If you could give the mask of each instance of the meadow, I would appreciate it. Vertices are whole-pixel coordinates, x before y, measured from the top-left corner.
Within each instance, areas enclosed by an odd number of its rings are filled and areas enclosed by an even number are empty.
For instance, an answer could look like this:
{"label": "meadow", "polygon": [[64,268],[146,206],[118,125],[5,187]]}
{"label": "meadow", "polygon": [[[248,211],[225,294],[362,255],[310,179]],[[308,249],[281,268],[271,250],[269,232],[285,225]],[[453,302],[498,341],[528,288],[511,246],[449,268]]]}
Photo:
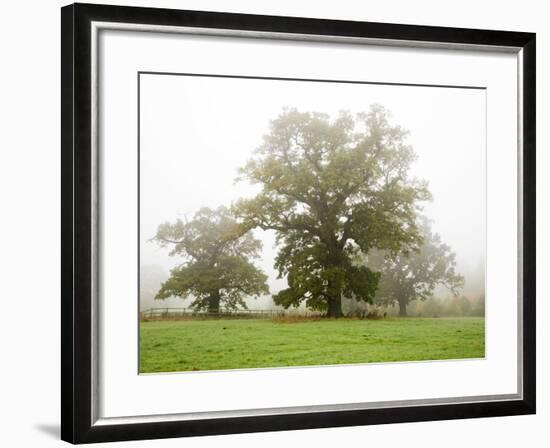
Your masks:
{"label": "meadow", "polygon": [[279,367],[408,361],[481,358],[485,356],[485,323],[483,317],[461,317],[451,318],[317,319],[233,319],[146,321],[140,322],[140,373]]}

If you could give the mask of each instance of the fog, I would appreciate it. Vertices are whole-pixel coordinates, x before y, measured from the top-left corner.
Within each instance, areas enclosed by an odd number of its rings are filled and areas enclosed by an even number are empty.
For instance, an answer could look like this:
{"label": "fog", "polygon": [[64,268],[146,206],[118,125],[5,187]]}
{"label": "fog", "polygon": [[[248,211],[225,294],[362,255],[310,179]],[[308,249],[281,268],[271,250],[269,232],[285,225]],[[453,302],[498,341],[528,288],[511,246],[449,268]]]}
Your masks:
{"label": "fog", "polygon": [[[373,103],[381,104],[391,112],[392,122],[409,130],[408,143],[412,145],[418,157],[411,169],[412,176],[427,180],[434,200],[424,204],[424,214],[433,221],[433,228],[456,253],[457,271],[466,277],[465,294],[482,294],[485,244],[485,90],[475,89],[261,80],[162,75],[141,75],[140,104],[140,241],[142,277],[154,278],[153,284],[182,261],[150,241],[160,223],[186,217],[190,219],[199,208],[229,205],[238,198],[253,195],[259,187],[235,182],[237,171],[251,156],[268,130],[270,120],[276,117],[284,107],[294,107],[302,111],[324,112],[334,116],[341,110],[365,113]],[[272,294],[286,286],[286,280],[277,278],[272,262],[277,251],[273,232],[257,230],[254,235],[263,242],[262,258],[255,263],[270,277],[268,283]],[[273,304],[268,296],[248,304],[252,308],[265,308]],[[185,306],[188,302],[171,300],[171,306]],[[148,276],[147,270],[157,273]],[[168,306],[161,301],[157,306]]]}

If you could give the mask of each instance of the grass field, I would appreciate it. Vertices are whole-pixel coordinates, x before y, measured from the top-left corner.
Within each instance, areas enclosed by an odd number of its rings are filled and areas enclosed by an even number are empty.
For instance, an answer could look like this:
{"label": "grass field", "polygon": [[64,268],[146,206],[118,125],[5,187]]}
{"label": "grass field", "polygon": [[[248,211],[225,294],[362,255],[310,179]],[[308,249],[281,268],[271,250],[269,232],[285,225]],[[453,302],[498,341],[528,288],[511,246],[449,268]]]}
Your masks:
{"label": "grass field", "polygon": [[272,320],[193,320],[140,322],[140,373],[181,371],[341,364],[379,362],[473,358],[485,357],[484,318],[392,318],[377,320],[334,319],[306,320],[291,323]]}

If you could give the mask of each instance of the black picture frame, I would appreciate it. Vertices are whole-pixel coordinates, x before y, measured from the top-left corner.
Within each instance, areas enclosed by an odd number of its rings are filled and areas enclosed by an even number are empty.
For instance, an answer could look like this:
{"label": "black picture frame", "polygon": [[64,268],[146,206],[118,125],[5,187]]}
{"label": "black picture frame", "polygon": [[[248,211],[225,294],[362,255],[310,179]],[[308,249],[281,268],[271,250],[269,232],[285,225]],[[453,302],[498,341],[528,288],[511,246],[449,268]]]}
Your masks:
{"label": "black picture frame", "polygon": [[[536,274],[535,144],[536,130],[535,64],[536,40],[534,33],[481,30],[286,17],[82,4],[74,4],[62,8],[61,56],[61,142],[62,199],[61,232],[62,247],[61,362],[61,438],[67,442],[80,443],[302,429],[528,414],[535,414],[536,392],[536,353],[535,328]],[[95,426],[92,421],[92,365],[93,359],[92,336],[92,232],[91,89],[91,25],[92,21],[100,21],[272,32],[354,37],[408,41],[515,47],[522,51],[523,106],[521,111],[523,135],[522,172],[523,185],[521,202],[523,217],[521,282],[523,290],[522,314],[523,324],[522,346],[523,354],[523,398],[518,400],[383,408],[300,413],[178,421],[167,421]]]}

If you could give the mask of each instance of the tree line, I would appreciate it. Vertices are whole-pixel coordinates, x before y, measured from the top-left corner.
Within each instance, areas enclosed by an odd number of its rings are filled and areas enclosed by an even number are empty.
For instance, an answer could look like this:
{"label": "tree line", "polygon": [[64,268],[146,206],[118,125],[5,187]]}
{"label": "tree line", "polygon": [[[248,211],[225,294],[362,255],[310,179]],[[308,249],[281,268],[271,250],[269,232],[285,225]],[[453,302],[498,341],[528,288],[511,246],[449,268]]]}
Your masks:
{"label": "tree line", "polygon": [[416,156],[411,146],[406,143],[407,131],[391,123],[388,112],[380,105],[372,105],[368,113],[353,114],[342,111],[334,120],[327,114],[286,109],[272,121],[268,132],[250,160],[239,171],[238,180],[261,186],[261,191],[256,196],[238,200],[229,207],[222,206],[216,209],[202,208],[189,220],[160,224],[154,239],[161,246],[171,248],[170,255],[182,257],[183,262],[171,271],[169,279],[163,283],[156,297],[160,299],[175,296],[193,299],[191,307],[216,312],[222,305],[226,308],[246,307],[245,298],[268,294],[267,277],[254,263],[261,251],[261,242],[253,236],[252,229],[275,231],[278,250],[274,264],[280,278],[286,278],[288,286],[272,296],[275,303],[287,308],[305,304],[309,309],[322,311],[329,317],[342,317],[342,298],[368,303],[378,302],[399,304],[401,315],[406,315],[407,302],[430,297],[437,285],[441,284],[456,292],[463,284],[463,278],[455,272],[455,255],[439,236],[431,232],[429,221],[421,216],[422,203],[431,199],[427,183],[410,176],[410,167]]}

